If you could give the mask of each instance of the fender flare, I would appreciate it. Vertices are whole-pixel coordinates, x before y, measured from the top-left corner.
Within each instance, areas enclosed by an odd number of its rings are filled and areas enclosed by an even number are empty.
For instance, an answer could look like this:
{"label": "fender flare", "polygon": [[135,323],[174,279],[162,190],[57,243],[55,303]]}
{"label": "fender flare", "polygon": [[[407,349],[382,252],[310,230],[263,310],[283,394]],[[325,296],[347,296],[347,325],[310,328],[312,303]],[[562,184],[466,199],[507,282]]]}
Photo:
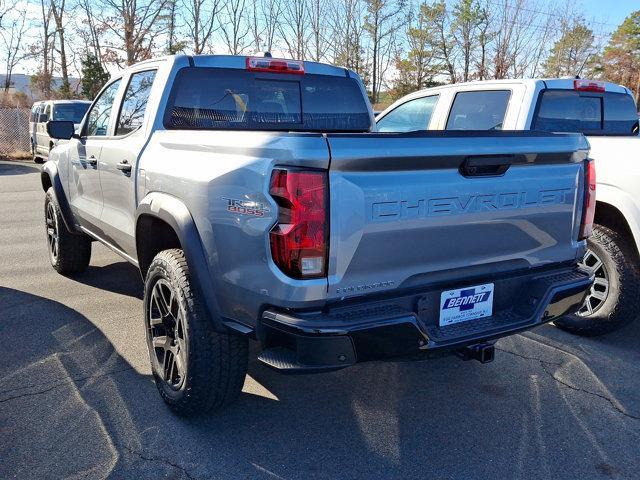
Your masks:
{"label": "fender flare", "polygon": [[638,252],[640,252],[640,210],[630,195],[626,192],[612,185],[601,184],[597,184],[596,191],[596,202],[606,204],[618,210],[628,225],[629,229]]}
{"label": "fender flare", "polygon": [[[216,330],[223,333],[230,332],[223,321],[215,294],[214,285],[209,271],[204,248],[198,231],[192,216],[186,205],[179,199],[171,195],[158,192],[152,192],[143,199],[138,206],[136,213],[136,231],[141,216],[149,216],[158,218],[168,224],[176,234],[186,258],[193,285],[202,299]],[[138,238],[136,238],[136,248],[139,248]]]}
{"label": "fender flare", "polygon": [[63,188],[56,163],[52,161],[47,161],[42,165],[41,172],[41,183],[45,194],[50,186],[53,188],[56,200],[59,206],[65,226],[69,232],[79,234],[81,233],[75,220]]}

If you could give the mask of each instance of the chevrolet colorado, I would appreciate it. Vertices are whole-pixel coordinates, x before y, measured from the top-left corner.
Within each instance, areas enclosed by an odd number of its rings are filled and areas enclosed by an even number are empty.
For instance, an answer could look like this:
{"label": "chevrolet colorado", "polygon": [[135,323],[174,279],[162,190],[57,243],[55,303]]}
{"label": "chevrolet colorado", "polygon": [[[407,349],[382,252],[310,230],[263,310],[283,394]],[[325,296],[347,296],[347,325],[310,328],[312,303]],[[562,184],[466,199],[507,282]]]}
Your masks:
{"label": "chevrolet colorado", "polygon": [[581,309],[576,313],[557,319],[554,323],[564,330],[587,336],[600,335],[617,330],[637,318],[640,304],[640,164],[640,142],[637,108],[630,90],[623,86],[611,83],[574,78],[479,81],[427,89],[402,97],[377,117],[378,130],[390,132],[429,130],[531,130],[561,132],[578,132],[586,135],[591,147],[590,154],[597,164],[597,194],[594,235],[590,237],[582,264],[595,275],[595,282]]}
{"label": "chevrolet colorado", "polygon": [[491,361],[497,338],[541,324],[579,308],[592,282],[591,274],[577,265],[591,229],[595,183],[586,140],[582,135],[521,132],[497,132],[390,134],[376,132],[373,114],[360,78],[350,70],[317,63],[258,57],[220,56],[174,56],[136,64],[110,80],[92,104],[78,134],[70,122],[48,122],[51,137],[70,140],[56,147],[42,170],[46,227],[51,264],[61,274],[69,275],[87,269],[94,239],[104,244],[138,267],[144,280],[144,322],[152,369],[160,395],[176,413],[189,414],[222,407],[238,396],[246,375],[249,338],[260,341],[259,361],[286,374],[335,370],[363,361],[401,357],[422,357],[453,350],[463,357]]}

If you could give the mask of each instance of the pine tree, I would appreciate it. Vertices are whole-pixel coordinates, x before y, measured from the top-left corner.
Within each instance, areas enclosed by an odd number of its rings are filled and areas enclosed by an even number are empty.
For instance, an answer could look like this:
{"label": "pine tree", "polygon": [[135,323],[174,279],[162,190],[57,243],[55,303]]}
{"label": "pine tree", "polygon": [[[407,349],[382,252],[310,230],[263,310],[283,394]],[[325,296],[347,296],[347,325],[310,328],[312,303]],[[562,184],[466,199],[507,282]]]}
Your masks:
{"label": "pine tree", "polygon": [[437,84],[435,80],[438,74],[442,72],[444,68],[442,61],[437,58],[436,47],[438,40],[434,38],[433,27],[434,20],[433,15],[433,10],[426,2],[420,5],[417,17],[409,26],[406,33],[409,50],[405,59],[397,58],[395,63],[397,74],[393,84],[392,97],[398,98],[411,92],[433,86]]}
{"label": "pine tree", "polygon": [[636,102],[640,101],[640,9],[629,15],[617,29],[613,34],[608,45],[605,49],[602,61],[603,65],[604,77],[610,81],[625,85],[634,91]]}
{"label": "pine tree", "polygon": [[96,56],[92,54],[88,54],[81,62],[81,73],[82,77],[81,84],[81,89],[84,96],[90,99],[93,99],[108,80],[110,75],[104,69]]}
{"label": "pine tree", "polygon": [[591,64],[595,58],[594,37],[592,30],[587,27],[582,20],[578,20],[573,26],[564,28],[564,32],[558,41],[554,45],[544,65],[544,75],[550,77],[556,77],[580,75],[581,76],[588,75]]}

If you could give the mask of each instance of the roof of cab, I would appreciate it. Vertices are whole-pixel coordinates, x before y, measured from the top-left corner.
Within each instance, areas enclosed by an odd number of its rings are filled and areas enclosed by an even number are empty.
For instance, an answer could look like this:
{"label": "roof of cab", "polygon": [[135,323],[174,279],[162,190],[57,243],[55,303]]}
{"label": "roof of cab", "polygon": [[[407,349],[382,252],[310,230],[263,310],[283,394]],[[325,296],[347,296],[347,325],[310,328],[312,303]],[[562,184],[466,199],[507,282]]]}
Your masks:
{"label": "roof of cab", "polygon": [[[157,57],[137,63],[127,68],[136,68],[141,65],[158,62],[167,61],[174,63],[184,63],[179,60],[187,59],[189,63],[196,67],[227,68],[242,69],[246,69],[246,58],[254,56],[263,56],[261,55],[187,55],[179,54]],[[305,73],[312,74],[339,76],[349,76],[356,73],[348,69],[327,64],[304,60]]]}
{"label": "roof of cab", "polygon": [[[490,86],[496,86],[512,84],[520,84],[534,87],[543,82],[545,88],[554,89],[574,89],[574,78],[542,78],[538,79],[511,79],[489,80],[479,80],[445,85],[424,89],[408,95],[422,96],[421,94],[427,92],[435,92],[448,89],[458,89],[467,87]],[[601,82],[605,84],[606,91],[610,92],[631,94],[630,90],[621,85],[610,82]]]}

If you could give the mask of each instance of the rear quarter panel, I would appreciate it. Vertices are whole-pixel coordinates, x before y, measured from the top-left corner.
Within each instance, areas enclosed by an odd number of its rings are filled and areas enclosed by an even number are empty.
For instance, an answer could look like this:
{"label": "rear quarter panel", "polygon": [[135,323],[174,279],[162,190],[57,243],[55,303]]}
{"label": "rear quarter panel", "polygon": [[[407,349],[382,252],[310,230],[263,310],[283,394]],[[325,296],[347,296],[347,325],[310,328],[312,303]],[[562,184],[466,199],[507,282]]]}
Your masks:
{"label": "rear quarter panel", "polygon": [[[326,141],[320,134],[298,134],[232,131],[195,131],[161,130],[154,133],[140,161],[142,196],[155,191],[170,194],[183,201],[194,219],[207,259],[209,271],[223,316],[250,325],[254,324],[263,305],[270,303],[281,306],[310,307],[323,305],[328,287],[326,279],[298,281],[288,278],[277,268],[271,259],[268,232],[276,221],[277,206],[268,192],[270,176],[274,166],[301,166],[324,169],[328,167],[329,157]],[[253,213],[241,212],[244,206]]]}
{"label": "rear quarter panel", "polygon": [[596,195],[597,201],[607,203],[618,209],[625,217],[633,234],[638,251],[640,251],[640,137],[608,137],[590,136],[589,140],[591,147],[590,156],[596,161],[596,174],[597,186]]}

